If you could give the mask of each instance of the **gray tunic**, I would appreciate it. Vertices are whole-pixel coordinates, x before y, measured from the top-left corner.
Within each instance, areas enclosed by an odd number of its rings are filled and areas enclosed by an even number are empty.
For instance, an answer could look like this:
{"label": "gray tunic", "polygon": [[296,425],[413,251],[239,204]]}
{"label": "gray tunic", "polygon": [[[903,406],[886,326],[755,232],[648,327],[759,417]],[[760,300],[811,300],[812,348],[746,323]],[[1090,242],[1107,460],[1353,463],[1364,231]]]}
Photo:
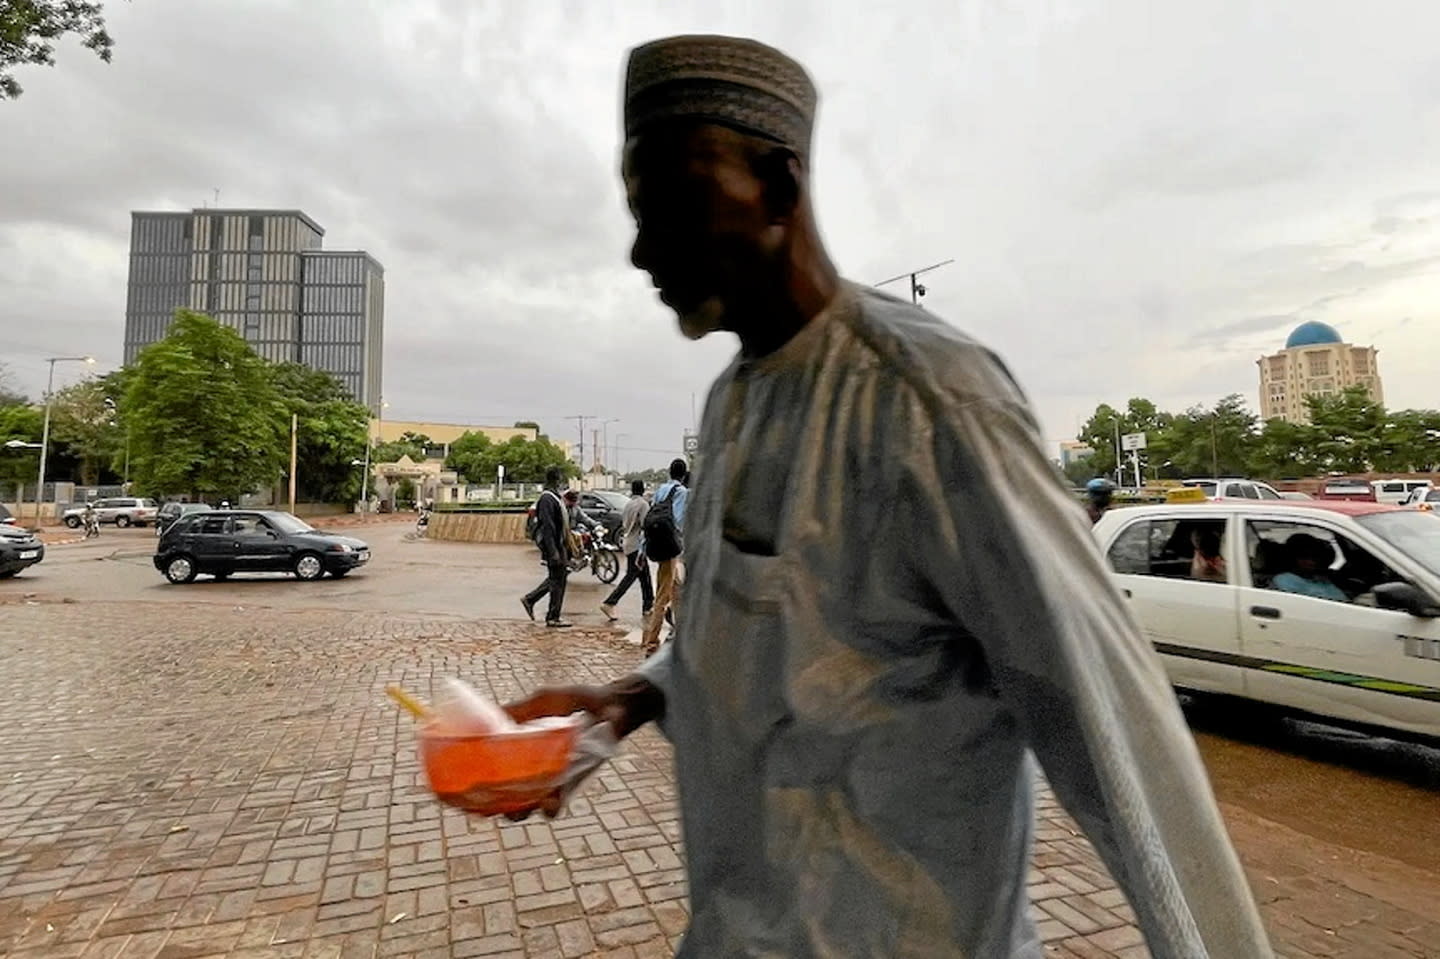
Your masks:
{"label": "gray tunic", "polygon": [[1141,637],[1107,575],[1084,516],[1044,455],[1025,399],[996,357],[915,306],[848,285],[833,305],[776,354],[731,365],[710,392],[702,430],[701,467],[687,518],[687,577],[677,638],[641,668],[668,696],[664,729],[675,745],[693,912],[681,957],[885,957],[999,959],[1042,956],[1025,891],[1034,811],[1034,757],[1125,890],[1156,958],[1271,956],[1249,889],[1223,828],[1195,747],[1157,658]]}

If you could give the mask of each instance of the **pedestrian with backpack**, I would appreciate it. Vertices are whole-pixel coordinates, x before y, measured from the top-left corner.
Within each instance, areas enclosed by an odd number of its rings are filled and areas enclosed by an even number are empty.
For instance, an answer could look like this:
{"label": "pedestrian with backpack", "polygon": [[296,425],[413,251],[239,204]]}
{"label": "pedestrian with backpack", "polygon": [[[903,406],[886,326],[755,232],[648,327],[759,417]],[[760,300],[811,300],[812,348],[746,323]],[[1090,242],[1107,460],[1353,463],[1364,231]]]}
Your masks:
{"label": "pedestrian with backpack", "polygon": [[683,482],[688,474],[688,467],[684,459],[676,459],[669,465],[670,480],[657,490],[652,504],[642,523],[645,555],[658,563],[655,598],[650,616],[644,625],[642,650],[648,655],[659,649],[659,637],[667,612],[678,603],[680,586],[683,579],[682,557],[684,520],[688,491]]}
{"label": "pedestrian with backpack", "polygon": [[644,496],[644,484],[638,480],[632,482],[631,499],[623,511],[621,528],[622,548],[627,558],[627,570],[624,577],[600,607],[602,612],[612,623],[617,617],[615,608],[637,579],[641,585],[642,603],[642,624],[649,617],[654,601],[654,594],[648,560],[642,548],[642,528],[650,507]]}
{"label": "pedestrian with backpack", "polygon": [[549,602],[545,625],[550,628],[567,628],[572,625],[562,619],[562,610],[568,575],[568,544],[569,526],[568,511],[558,491],[564,475],[558,467],[550,467],[546,473],[546,487],[536,505],[535,541],[547,570],[547,577],[537,588],[522,598],[522,606],[531,620],[535,619],[534,606],[548,594]]}

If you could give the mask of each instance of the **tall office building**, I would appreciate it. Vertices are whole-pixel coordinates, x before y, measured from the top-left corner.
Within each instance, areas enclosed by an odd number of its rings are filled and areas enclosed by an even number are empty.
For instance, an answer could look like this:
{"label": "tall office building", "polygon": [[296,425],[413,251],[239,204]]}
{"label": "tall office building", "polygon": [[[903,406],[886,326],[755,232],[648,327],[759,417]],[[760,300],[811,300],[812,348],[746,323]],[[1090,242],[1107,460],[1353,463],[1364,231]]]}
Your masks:
{"label": "tall office building", "polygon": [[1375,347],[1346,344],[1334,328],[1325,323],[1310,321],[1301,324],[1291,332],[1282,350],[1257,361],[1260,372],[1259,398],[1262,420],[1281,419],[1296,423],[1308,423],[1310,414],[1304,399],[1309,396],[1336,394],[1351,386],[1362,386],[1375,402],[1384,402]]}
{"label": "tall office building", "polygon": [[205,313],[241,334],[262,358],[276,362],[295,362],[335,375],[359,402],[378,410],[381,392],[384,297],[383,267],[366,252],[322,250],[323,229],[301,211],[269,210],[198,209],[187,213],[133,212],[124,355],[128,365],[144,347],[164,338],[175,310],[182,307]]}

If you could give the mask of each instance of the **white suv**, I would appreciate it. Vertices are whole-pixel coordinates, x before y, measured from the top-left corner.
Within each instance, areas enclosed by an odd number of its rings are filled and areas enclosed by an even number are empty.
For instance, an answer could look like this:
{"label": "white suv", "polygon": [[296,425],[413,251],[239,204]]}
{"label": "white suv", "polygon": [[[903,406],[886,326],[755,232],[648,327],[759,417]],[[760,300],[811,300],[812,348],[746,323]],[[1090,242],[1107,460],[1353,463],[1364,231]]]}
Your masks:
{"label": "white suv", "polygon": [[[95,504],[98,523],[112,523],[121,528],[132,526],[142,527],[157,522],[158,507],[154,500],[146,498],[117,497],[98,500]],[[63,523],[72,529],[79,528],[83,521],[85,508],[81,506],[68,509],[62,514]]]}
{"label": "white suv", "polygon": [[1194,487],[1203,490],[1207,498],[1213,500],[1238,499],[1261,500],[1280,500],[1284,498],[1274,488],[1262,482],[1239,478],[1222,478],[1218,479],[1190,479],[1182,480],[1182,484],[1187,487]]}

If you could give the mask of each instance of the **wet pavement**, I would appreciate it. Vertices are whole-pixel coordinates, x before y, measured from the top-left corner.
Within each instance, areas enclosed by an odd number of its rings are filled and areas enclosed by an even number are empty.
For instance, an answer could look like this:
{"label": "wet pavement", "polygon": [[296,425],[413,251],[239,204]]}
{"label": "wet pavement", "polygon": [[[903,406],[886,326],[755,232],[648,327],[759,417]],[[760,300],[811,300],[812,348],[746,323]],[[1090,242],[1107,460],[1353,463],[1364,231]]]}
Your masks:
{"label": "wet pavement", "polygon": [[[635,735],[559,821],[521,825],[470,818],[433,802],[417,766],[409,724],[383,699],[383,686],[396,680],[424,692],[445,675],[464,675],[501,700],[541,683],[601,681],[628,670],[640,658],[621,628],[602,629],[594,577],[576,577],[567,613],[589,628],[558,636],[524,622],[515,599],[541,572],[526,549],[406,541],[407,523],[360,531],[377,549],[372,567],[346,580],[304,584],[283,577],[170,587],[148,563],[154,537],[133,530],[54,550],[43,565],[0,590],[0,954],[198,956],[668,956],[686,920],[680,837],[668,747],[652,730]],[[1227,820],[1281,956],[1440,956],[1439,751],[1246,715],[1204,703],[1190,713]],[[1088,844],[1045,793],[1030,886],[1049,956],[1144,956],[1129,910]],[[621,611],[633,618],[640,600],[628,597]]]}

